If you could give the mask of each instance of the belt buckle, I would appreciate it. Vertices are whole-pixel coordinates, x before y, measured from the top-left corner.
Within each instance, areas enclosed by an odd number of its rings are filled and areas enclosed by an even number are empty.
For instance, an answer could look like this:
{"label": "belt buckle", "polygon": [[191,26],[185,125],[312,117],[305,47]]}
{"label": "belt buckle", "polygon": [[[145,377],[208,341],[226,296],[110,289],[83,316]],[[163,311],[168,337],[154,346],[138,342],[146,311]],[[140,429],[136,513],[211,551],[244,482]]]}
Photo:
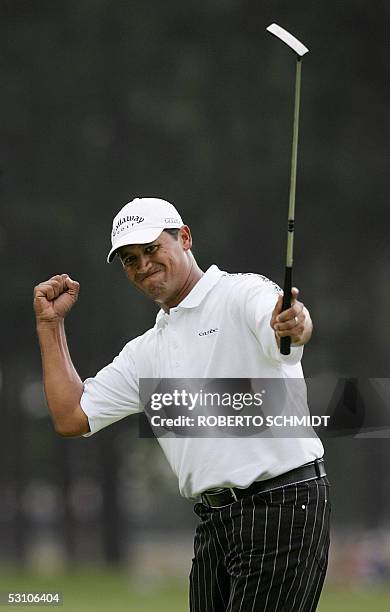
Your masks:
{"label": "belt buckle", "polygon": [[201,495],[201,499],[203,504],[210,508],[211,507],[210,503],[208,499],[208,496],[206,492],[203,492]]}
{"label": "belt buckle", "polygon": [[[227,487],[218,492],[209,495],[207,492],[202,493],[201,496],[202,501],[207,507],[211,508],[215,508],[224,507],[227,505],[229,505],[235,501],[238,501],[238,497],[234,489],[235,488]],[[209,497],[218,496],[219,494],[228,492],[229,491],[232,498],[232,500],[226,504],[219,506],[218,504],[217,506],[213,505],[212,500],[212,498],[210,502]]]}
{"label": "belt buckle", "polygon": [[321,478],[326,475],[323,458],[319,459],[316,459],[314,462],[315,469],[317,478]]}

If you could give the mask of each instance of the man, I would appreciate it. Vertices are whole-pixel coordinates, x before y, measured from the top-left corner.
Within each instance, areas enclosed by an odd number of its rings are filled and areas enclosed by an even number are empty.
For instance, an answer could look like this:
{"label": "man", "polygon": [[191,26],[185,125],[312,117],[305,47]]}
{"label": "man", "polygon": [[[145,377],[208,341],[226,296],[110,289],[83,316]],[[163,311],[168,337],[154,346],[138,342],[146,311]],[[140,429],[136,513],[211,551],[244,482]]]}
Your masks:
{"label": "man", "polygon": [[[77,300],[80,285],[65,274],[55,276],[34,288],[34,304],[42,355],[45,393],[56,431],[63,436],[91,435],[114,421],[142,410],[139,395],[139,379],[241,379],[302,379],[301,359],[304,346],[312,335],[312,324],[309,312],[298,300],[298,290],[294,288],[292,307],[282,313],[282,297],[279,288],[265,277],[253,274],[226,274],[213,265],[205,273],[199,268],[191,251],[192,241],[190,230],[172,204],[156,198],[136,198],[122,209],[114,219],[109,263],[118,255],[129,282],[161,307],[153,328],[127,343],[119,355],[93,378],[81,381],[69,355],[63,320]],[[190,578],[190,608],[192,612],[307,611],[316,609],[326,571],[329,540],[329,507],[328,488],[322,457],[324,447],[315,435],[308,437],[161,437],[159,441],[178,479],[181,495],[196,501],[195,510],[201,520],[195,536],[194,556]],[[292,346],[290,355],[282,356],[279,351],[280,337],[291,336]],[[291,403],[299,409],[305,404],[305,396],[291,396]]]}

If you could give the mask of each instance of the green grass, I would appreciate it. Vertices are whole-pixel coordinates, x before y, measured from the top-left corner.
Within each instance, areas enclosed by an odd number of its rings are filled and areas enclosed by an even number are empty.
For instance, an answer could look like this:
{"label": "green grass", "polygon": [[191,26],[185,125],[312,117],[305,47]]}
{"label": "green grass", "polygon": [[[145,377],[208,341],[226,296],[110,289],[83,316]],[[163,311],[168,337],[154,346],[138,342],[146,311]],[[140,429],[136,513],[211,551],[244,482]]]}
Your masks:
{"label": "green grass", "polygon": [[63,596],[63,606],[38,605],[30,606],[23,606],[23,608],[30,608],[37,612],[58,609],[64,612],[124,612],[173,612],[187,609],[187,584],[181,580],[163,579],[149,583],[141,583],[130,578],[123,572],[115,570],[107,570],[101,571],[94,569],[88,570],[84,568],[78,571],[74,571],[58,576],[45,577],[31,572],[19,572],[4,570],[0,572],[0,592],[61,592]]}
{"label": "green grass", "polygon": [[[66,612],[187,612],[187,580],[163,579],[145,584],[130,578],[126,573],[115,570],[83,569],[57,576],[47,577],[30,572],[14,571],[7,569],[0,571],[0,589],[1,593],[22,591],[29,592],[62,592],[64,597],[64,605],[56,607],[36,605],[23,607],[37,612],[57,609]],[[322,596],[318,612],[387,612],[390,608],[390,588],[373,588],[367,589],[352,590],[340,589],[326,589]]]}
{"label": "green grass", "polygon": [[373,587],[349,589],[325,589],[321,598],[317,612],[388,612],[390,609],[390,587]]}

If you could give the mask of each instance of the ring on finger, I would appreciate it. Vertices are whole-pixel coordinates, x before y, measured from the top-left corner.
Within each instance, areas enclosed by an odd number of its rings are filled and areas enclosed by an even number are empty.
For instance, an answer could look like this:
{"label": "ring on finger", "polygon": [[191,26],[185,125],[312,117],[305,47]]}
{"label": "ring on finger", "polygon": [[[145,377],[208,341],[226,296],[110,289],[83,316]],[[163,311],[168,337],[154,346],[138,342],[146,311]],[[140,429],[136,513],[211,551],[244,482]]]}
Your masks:
{"label": "ring on finger", "polygon": [[296,315],[294,318],[295,324],[298,324],[298,318]]}

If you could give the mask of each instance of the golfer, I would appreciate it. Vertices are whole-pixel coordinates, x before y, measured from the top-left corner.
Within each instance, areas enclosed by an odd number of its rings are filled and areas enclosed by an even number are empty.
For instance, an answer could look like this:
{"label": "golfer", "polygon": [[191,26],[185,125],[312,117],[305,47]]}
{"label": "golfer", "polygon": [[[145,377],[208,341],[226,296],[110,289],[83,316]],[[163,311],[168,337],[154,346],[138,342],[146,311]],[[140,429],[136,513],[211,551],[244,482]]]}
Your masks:
{"label": "golfer", "polygon": [[[142,410],[139,393],[140,379],[303,379],[301,364],[303,348],[313,334],[309,311],[298,299],[298,289],[292,289],[292,307],[282,312],[282,292],[273,282],[258,274],[228,274],[214,265],[203,272],[192,254],[192,234],[173,204],[159,198],[137,198],[124,206],[114,219],[108,262],[118,257],[129,282],[160,307],[154,326],[142,335],[129,341],[115,359],[93,377],[82,382],[71,360],[65,334],[64,319],[76,302],[80,284],[65,274],[56,275],[34,287],[34,307],[42,356],[45,393],[55,429],[61,436],[89,436],[118,420]],[[326,572],[329,541],[329,488],[323,461],[323,446],[313,432],[313,436],[160,437],[159,442],[178,480],[181,495],[195,502],[195,511],[200,518],[194,541],[194,554],[190,576],[190,612],[312,611],[316,609]],[[305,392],[290,396],[291,410],[307,410]],[[291,353],[285,357],[279,351],[280,337],[291,336]]]}

